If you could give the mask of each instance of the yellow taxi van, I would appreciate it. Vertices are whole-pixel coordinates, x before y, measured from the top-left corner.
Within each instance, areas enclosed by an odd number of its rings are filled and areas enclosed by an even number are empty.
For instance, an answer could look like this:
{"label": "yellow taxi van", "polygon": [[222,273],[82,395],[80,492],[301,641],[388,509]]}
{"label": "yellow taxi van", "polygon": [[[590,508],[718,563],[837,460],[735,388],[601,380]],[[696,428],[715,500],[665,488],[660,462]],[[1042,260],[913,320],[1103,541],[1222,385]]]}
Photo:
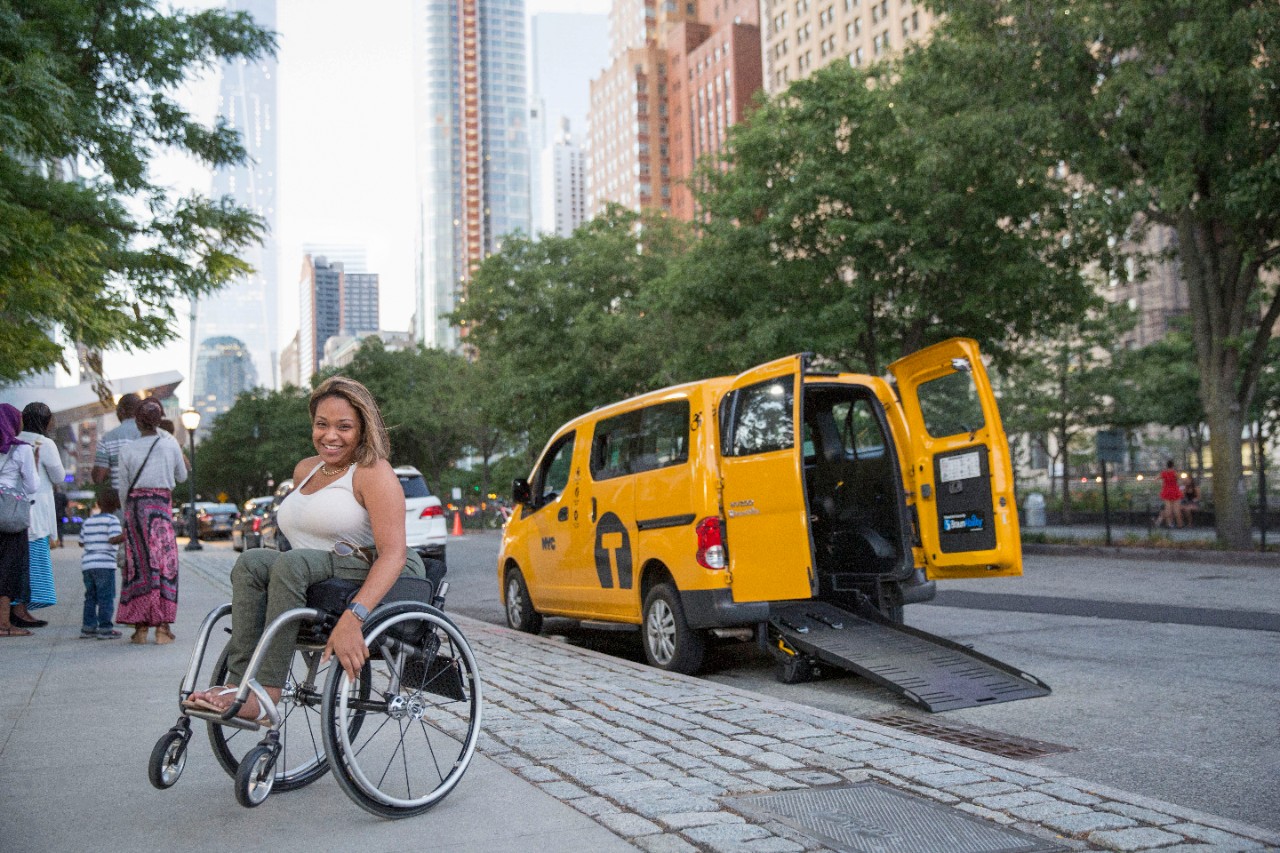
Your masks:
{"label": "yellow taxi van", "polygon": [[761,636],[772,606],[811,598],[845,605],[868,601],[889,619],[901,623],[903,605],[933,598],[937,579],[1021,575],[1021,554],[1010,456],[993,392],[975,341],[957,337],[892,363],[888,377],[812,371],[804,354],[771,361],[743,373],[666,388],[597,409],[564,425],[550,439],[529,477],[513,483],[514,512],[504,531],[497,569],[508,624],[536,634],[546,616],[641,625],[646,658],[656,667],[693,674],[703,663],[709,636]]}

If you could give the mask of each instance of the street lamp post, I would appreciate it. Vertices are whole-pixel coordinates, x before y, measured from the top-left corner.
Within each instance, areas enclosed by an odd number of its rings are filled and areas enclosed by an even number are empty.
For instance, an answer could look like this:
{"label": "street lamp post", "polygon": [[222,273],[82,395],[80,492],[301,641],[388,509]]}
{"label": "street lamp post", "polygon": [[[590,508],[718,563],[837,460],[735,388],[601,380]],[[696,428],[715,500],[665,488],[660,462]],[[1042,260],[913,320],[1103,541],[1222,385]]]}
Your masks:
{"label": "street lamp post", "polygon": [[190,489],[190,497],[189,510],[190,516],[189,541],[184,550],[191,551],[202,550],[203,547],[198,538],[198,522],[196,508],[196,473],[194,436],[201,419],[200,412],[194,409],[187,409],[181,415],[181,421],[188,435],[190,444],[191,468],[189,481]]}

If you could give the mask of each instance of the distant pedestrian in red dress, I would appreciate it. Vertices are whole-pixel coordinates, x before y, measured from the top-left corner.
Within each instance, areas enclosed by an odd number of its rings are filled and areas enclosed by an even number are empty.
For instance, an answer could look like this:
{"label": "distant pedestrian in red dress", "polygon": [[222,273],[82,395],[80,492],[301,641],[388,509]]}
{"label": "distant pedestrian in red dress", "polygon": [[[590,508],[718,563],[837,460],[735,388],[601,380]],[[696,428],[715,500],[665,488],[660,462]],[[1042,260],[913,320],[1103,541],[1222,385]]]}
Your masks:
{"label": "distant pedestrian in red dress", "polygon": [[1180,527],[1184,526],[1181,519],[1180,503],[1183,495],[1178,481],[1179,477],[1174,460],[1169,459],[1166,464],[1166,468],[1159,473],[1162,483],[1160,495],[1163,505],[1162,509],[1155,521],[1155,526]]}

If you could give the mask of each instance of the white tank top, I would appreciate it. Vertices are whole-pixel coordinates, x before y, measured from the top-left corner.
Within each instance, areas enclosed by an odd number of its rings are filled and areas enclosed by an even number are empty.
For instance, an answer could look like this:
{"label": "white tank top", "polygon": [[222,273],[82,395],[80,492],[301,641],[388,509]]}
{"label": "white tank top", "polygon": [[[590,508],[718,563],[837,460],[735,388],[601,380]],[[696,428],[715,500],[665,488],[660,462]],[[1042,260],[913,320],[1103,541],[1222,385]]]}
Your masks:
{"label": "white tank top", "polygon": [[356,500],[353,489],[355,466],[351,466],[342,477],[312,494],[303,494],[302,489],[323,465],[318,465],[280,504],[277,513],[278,525],[293,548],[305,549],[330,550],[338,541],[343,540],[362,547],[372,546],[374,542],[369,513]]}

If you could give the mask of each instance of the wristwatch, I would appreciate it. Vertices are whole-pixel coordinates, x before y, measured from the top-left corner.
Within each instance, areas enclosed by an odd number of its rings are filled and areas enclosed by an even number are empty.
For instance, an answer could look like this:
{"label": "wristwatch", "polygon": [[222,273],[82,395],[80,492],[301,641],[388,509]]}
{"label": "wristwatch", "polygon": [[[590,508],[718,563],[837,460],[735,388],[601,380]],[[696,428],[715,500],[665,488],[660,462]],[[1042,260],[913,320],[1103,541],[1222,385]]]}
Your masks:
{"label": "wristwatch", "polygon": [[369,610],[363,605],[356,601],[352,601],[347,608],[355,617],[358,621],[362,623],[366,621],[369,615]]}

